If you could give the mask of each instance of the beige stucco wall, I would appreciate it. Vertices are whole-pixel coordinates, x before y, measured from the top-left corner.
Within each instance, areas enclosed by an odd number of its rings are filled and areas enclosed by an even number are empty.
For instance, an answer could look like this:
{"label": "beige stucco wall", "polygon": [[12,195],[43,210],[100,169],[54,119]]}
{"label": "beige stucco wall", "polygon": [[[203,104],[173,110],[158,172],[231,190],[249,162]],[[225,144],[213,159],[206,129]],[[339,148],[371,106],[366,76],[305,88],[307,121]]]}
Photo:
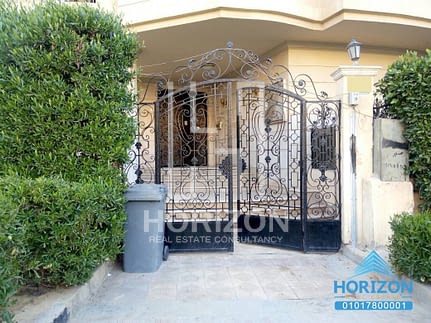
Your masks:
{"label": "beige stucco wall", "polygon": [[288,17],[298,25],[314,29],[325,29],[345,18],[375,21],[387,21],[396,22],[394,19],[405,23],[413,19],[420,18],[431,19],[431,12],[425,9],[429,8],[429,0],[410,0],[407,6],[404,1],[392,1],[390,7],[383,1],[363,0],[359,1],[351,0],[339,0],[335,1],[321,0],[292,0],[288,1],[270,0],[265,1],[257,0],[210,0],[206,1],[182,0],[180,7],[177,0],[163,0],[163,10],[160,10],[160,0],[119,0],[119,8],[129,23],[136,23],[143,21],[159,21],[169,17],[179,17],[190,16],[201,12],[206,13],[217,8],[225,9],[225,14],[241,17],[246,17],[278,21]]}
{"label": "beige stucco wall", "polygon": [[118,12],[118,4],[119,0],[97,0],[96,3],[97,1],[96,5],[103,9],[110,10],[116,12]]}
{"label": "beige stucco wall", "polygon": [[[286,65],[289,69],[294,77],[300,74],[308,74],[314,82],[318,91],[326,91],[330,97],[336,96],[336,89],[335,82],[330,74],[340,65],[351,65],[350,60],[344,47],[331,46],[311,43],[307,44],[300,44],[295,43],[287,45],[277,53],[267,53],[272,56],[273,63]],[[382,78],[386,72],[387,67],[403,53],[402,51],[390,51],[371,49],[363,48],[360,61],[360,65],[373,66],[380,66],[382,67],[377,73],[374,79],[378,80]]]}
{"label": "beige stucco wall", "polygon": [[389,238],[392,234],[389,222],[394,215],[406,212],[413,213],[414,203],[412,191],[413,189],[411,182],[383,182],[375,176],[364,180],[363,186],[364,190],[364,204],[362,218],[360,219],[362,223],[362,229],[358,236],[359,245],[370,248],[387,245]]}

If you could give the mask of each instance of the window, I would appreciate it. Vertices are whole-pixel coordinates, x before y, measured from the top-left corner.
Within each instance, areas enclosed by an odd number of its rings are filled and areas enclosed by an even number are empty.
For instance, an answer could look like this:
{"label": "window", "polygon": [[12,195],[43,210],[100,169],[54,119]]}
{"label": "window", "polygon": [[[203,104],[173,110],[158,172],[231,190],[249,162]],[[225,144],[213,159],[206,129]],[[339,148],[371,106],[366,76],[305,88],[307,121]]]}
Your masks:
{"label": "window", "polygon": [[335,125],[330,127],[317,129],[312,129],[311,134],[311,148],[312,168],[322,170],[332,170],[336,169],[336,129]]}

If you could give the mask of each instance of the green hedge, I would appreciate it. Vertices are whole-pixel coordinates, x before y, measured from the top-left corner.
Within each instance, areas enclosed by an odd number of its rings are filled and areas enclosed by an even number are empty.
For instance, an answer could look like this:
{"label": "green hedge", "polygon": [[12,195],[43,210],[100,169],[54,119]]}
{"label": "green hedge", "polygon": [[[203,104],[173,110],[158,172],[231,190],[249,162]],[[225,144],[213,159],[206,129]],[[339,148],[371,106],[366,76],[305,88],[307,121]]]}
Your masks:
{"label": "green hedge", "polygon": [[32,7],[17,7],[12,1],[0,0],[0,266],[0,316],[2,320],[11,321],[11,314],[7,311],[12,296],[21,283],[51,285],[73,285],[82,283],[90,277],[93,271],[104,259],[113,257],[118,253],[123,234],[124,213],[123,204],[124,177],[121,166],[128,158],[127,152],[133,142],[136,123],[130,114],[135,98],[128,87],[134,75],[131,70],[137,51],[137,42],[134,35],[125,30],[119,17],[85,5],[69,6],[52,1]]}
{"label": "green hedge", "polygon": [[18,209],[7,196],[6,197],[1,189],[0,192],[0,322],[4,321],[8,322],[12,320],[12,314],[7,310],[12,301],[12,298],[18,288],[20,281],[20,258],[25,254],[24,243],[23,243],[25,232],[23,227],[20,223],[18,215]]}
{"label": "green hedge", "polygon": [[405,213],[394,216],[390,223],[393,233],[390,239],[389,248],[390,253],[389,257],[391,262],[398,272],[406,275],[420,282],[431,282],[431,213],[427,212],[414,215]]}
{"label": "green hedge", "polygon": [[[0,178],[0,197],[1,231],[0,246],[2,270],[0,274],[1,290],[1,307],[5,307],[16,289],[21,284],[53,286],[60,285],[65,286],[81,284],[89,279],[97,266],[107,259],[112,259],[119,253],[125,218],[123,196],[114,186],[101,181],[81,183],[69,182],[59,178],[24,179],[13,177]],[[21,279],[17,280],[18,275]]]}
{"label": "green hedge", "polygon": [[123,227],[125,218],[122,192],[117,192],[115,186],[109,185],[102,181],[81,183],[69,182],[58,178],[18,179],[14,177],[8,177],[0,180],[0,185],[6,198],[10,200],[13,210],[17,210],[17,217],[25,232],[24,240],[25,252],[24,263],[21,267],[21,272],[24,279],[33,284],[56,285],[74,285],[83,283],[89,278],[96,267],[106,259],[111,259],[119,253],[119,246],[123,236]]}
{"label": "green hedge", "polygon": [[385,75],[377,84],[378,91],[383,94],[385,100],[389,105],[387,113],[391,116],[401,120],[405,126],[404,135],[409,144],[409,166],[408,170],[423,201],[422,210],[431,209],[431,94],[431,50],[427,50],[424,56],[420,56],[415,52],[408,52],[389,66]]}
{"label": "green hedge", "polygon": [[133,106],[134,97],[128,88],[133,75],[130,69],[137,54],[137,42],[134,35],[128,33],[122,25],[120,18],[85,5],[69,6],[52,2],[32,8],[16,8],[0,0],[0,176],[12,171],[26,177],[50,176],[55,173],[66,179],[74,181],[96,176],[109,177],[122,177],[121,164],[128,159],[127,152],[134,138],[135,120],[127,114]]}

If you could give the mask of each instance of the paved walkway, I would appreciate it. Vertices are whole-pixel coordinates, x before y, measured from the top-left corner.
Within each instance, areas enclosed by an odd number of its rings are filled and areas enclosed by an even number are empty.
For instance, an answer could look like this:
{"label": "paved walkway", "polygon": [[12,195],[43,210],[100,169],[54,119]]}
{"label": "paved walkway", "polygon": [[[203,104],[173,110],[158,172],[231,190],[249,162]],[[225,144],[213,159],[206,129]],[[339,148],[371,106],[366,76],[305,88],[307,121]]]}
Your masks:
{"label": "paved walkway", "polygon": [[170,255],[168,261],[163,263],[158,272],[147,274],[136,274],[124,273],[120,267],[115,268],[91,302],[79,308],[72,313],[71,322],[156,322],[160,323],[187,322],[317,322],[431,322],[431,313],[430,300],[424,300],[423,304],[415,302],[413,311],[334,311],[333,281],[345,279],[352,276],[356,264],[341,254],[306,254],[299,252],[250,245],[236,244],[234,253],[178,253]]}

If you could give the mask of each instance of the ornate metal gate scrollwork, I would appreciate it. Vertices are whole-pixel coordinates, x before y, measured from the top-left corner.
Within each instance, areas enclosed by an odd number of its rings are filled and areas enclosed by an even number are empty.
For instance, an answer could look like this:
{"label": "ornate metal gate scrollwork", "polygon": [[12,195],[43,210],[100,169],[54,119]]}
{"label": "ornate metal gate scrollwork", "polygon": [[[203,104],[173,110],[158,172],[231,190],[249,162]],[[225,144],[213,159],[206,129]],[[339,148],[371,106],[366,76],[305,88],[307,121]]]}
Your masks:
{"label": "ornate metal gate scrollwork", "polygon": [[[339,159],[339,125],[340,101],[328,100],[325,92],[318,93],[311,79],[303,74],[293,77],[286,67],[272,63],[270,59],[262,59],[251,51],[233,48],[232,43],[226,48],[218,49],[187,59],[167,73],[139,75],[144,96],[136,111],[138,127],[136,143],[130,152],[131,162],[125,169],[131,183],[157,182],[166,184],[169,191],[166,206],[166,239],[173,250],[233,250],[234,241],[267,244],[305,250],[339,250],[341,238]],[[238,237],[232,232],[237,221]]]}

